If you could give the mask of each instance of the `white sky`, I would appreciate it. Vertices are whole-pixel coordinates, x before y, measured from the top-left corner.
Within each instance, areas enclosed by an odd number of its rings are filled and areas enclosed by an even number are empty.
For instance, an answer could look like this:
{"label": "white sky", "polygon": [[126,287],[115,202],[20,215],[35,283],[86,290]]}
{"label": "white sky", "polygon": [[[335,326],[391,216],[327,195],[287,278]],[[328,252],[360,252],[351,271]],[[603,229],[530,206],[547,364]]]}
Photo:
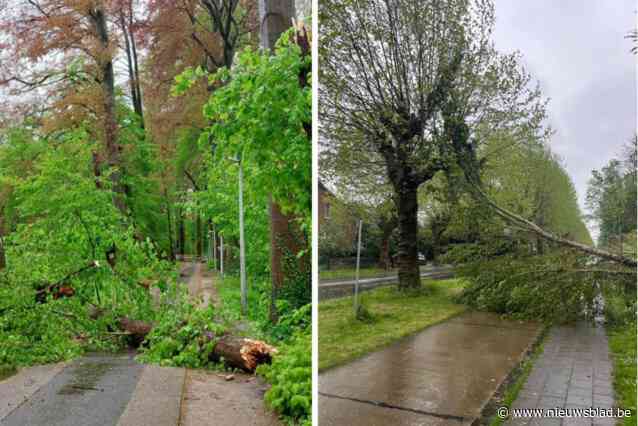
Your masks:
{"label": "white sky", "polygon": [[625,36],[636,26],[636,10],[638,6],[635,0],[614,0],[610,1],[588,0],[495,0],[497,21],[494,37],[497,48],[502,51],[520,50],[530,72],[540,82],[544,95],[551,98],[549,109],[550,123],[556,132],[551,144],[553,151],[562,157],[578,192],[581,209],[585,212],[584,200],[588,181],[592,169],[601,167],[620,152],[622,145],[628,141],[636,131],[636,72],[637,56],[630,53],[631,43]]}

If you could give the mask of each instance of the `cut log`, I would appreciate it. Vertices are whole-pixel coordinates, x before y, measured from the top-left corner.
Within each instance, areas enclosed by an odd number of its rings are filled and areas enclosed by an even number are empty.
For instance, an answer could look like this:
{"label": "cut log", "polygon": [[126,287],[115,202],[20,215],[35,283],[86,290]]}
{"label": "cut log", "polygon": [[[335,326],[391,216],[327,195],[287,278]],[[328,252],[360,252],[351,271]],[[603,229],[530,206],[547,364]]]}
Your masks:
{"label": "cut log", "polygon": [[[253,373],[258,365],[271,363],[273,356],[278,352],[275,348],[262,341],[226,335],[218,340],[210,357],[212,361],[218,362],[222,359],[227,366],[236,368]],[[210,340],[215,338],[211,335]]]}

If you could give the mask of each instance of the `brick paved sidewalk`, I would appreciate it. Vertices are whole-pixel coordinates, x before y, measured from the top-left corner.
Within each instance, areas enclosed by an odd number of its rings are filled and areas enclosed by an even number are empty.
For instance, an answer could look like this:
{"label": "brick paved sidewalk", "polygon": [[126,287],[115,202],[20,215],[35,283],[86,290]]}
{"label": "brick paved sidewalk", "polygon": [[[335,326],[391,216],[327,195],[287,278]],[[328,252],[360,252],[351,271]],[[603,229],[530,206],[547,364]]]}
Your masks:
{"label": "brick paved sidewalk", "polygon": [[[544,351],[536,361],[526,383],[511,408],[590,408],[610,408],[614,406],[614,400],[612,382],[612,364],[609,354],[607,337],[604,328],[591,326],[585,322],[573,325],[553,327],[544,345]],[[615,424],[615,419],[607,418],[562,418],[519,418],[509,420],[505,425],[552,425],[559,426],[578,425],[611,426]]]}

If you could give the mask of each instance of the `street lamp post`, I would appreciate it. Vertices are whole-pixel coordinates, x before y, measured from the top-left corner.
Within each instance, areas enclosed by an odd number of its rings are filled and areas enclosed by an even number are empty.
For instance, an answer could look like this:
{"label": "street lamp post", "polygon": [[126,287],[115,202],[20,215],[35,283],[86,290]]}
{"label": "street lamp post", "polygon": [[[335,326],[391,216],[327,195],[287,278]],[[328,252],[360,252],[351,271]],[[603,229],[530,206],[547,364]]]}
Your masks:
{"label": "street lamp post", "polygon": [[217,262],[217,247],[216,234],[214,225],[213,224],[212,237],[212,251],[214,270],[216,271],[218,267]]}
{"label": "street lamp post", "polygon": [[247,289],[246,276],[245,253],[244,224],[243,201],[243,166],[240,157],[238,161],[239,169],[239,216],[240,238],[240,272],[241,294],[241,303],[242,315],[247,315]]}
{"label": "street lamp post", "polygon": [[[246,276],[245,253],[244,223],[243,200],[243,167],[241,159],[241,155],[231,160],[237,163],[239,168],[239,178],[238,187],[239,191],[238,198],[239,210],[240,252],[240,277],[241,299],[241,307],[242,315],[247,315],[247,281]],[[223,278],[223,238],[220,234],[221,248],[222,246],[220,259],[221,273]],[[209,140],[211,143],[211,151],[213,158],[214,156],[217,145],[212,141],[209,135]]]}
{"label": "street lamp post", "polygon": [[220,273],[223,280],[224,277],[224,250],[223,235],[220,235]]}
{"label": "street lamp post", "polygon": [[357,253],[356,262],[356,266],[354,296],[354,312],[356,318],[358,316],[359,306],[359,288],[360,266],[361,240],[362,228],[362,220],[359,220],[358,227]]}

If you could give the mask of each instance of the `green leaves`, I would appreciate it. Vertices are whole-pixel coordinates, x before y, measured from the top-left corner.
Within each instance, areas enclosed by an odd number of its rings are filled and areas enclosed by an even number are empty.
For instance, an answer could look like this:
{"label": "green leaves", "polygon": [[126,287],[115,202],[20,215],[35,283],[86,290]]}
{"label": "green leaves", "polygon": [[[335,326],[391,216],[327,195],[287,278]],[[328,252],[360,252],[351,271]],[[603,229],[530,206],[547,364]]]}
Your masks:
{"label": "green leaves", "polygon": [[304,424],[310,420],[312,395],[311,374],[311,333],[307,331],[295,336],[290,344],[280,348],[280,354],[274,358],[272,365],[259,365],[257,372],[265,377],[272,386],[266,393],[265,398],[266,403],[274,410],[283,415]]}
{"label": "green leaves", "polygon": [[215,156],[211,164],[212,168],[228,168],[230,158],[241,158],[245,168],[246,177],[259,191],[262,197],[270,195],[288,212],[292,212],[308,221],[310,220],[311,145],[303,126],[311,121],[310,87],[299,87],[299,76],[302,69],[308,64],[309,58],[302,57],[298,47],[289,43],[281,42],[274,56],[249,49],[240,52],[231,71],[221,70],[210,81],[226,83],[215,91],[204,107],[203,114],[214,124],[200,137],[200,144],[207,146],[212,141],[217,144]]}

